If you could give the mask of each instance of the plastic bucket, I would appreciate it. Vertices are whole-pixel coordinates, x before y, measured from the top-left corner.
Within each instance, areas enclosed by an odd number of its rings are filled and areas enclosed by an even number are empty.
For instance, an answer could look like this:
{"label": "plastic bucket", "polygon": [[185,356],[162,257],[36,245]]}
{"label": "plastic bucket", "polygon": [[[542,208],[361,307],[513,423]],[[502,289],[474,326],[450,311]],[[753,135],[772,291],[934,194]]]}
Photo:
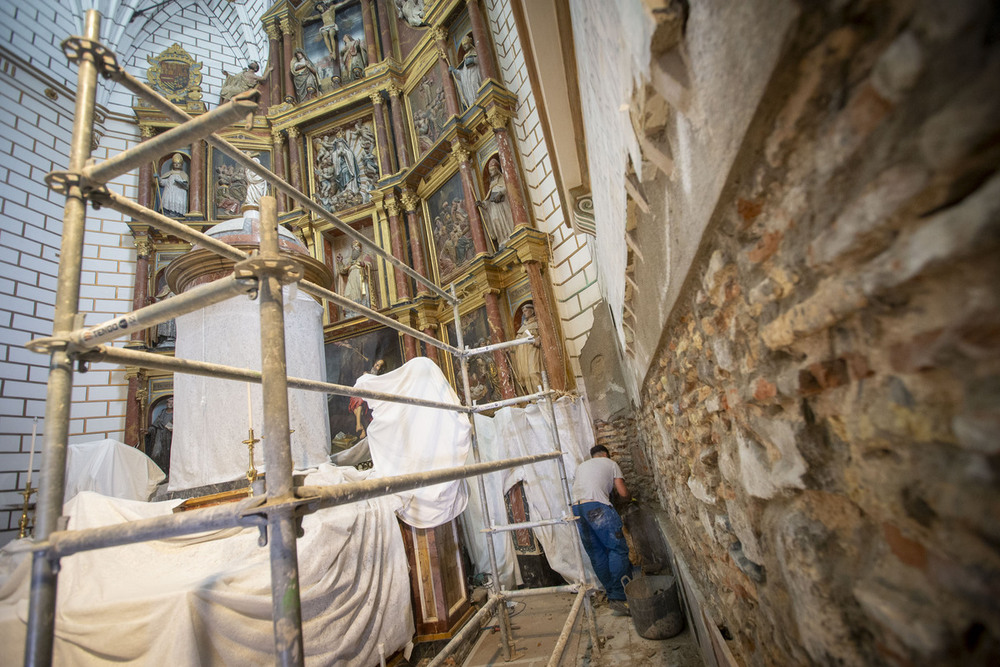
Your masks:
{"label": "plastic bucket", "polygon": [[627,577],[622,578],[626,596],[636,630],[640,636],[647,639],[658,640],[674,637],[684,629],[685,617],[679,602],[676,579],[672,576],[661,575],[657,576],[643,576],[631,580]]}

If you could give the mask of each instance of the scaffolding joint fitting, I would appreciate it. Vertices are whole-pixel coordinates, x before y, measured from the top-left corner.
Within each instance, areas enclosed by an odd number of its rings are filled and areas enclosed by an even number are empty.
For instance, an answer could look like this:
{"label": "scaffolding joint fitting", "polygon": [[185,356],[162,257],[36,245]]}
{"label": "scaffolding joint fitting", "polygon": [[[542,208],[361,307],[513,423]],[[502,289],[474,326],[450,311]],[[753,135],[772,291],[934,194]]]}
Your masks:
{"label": "scaffolding joint fitting", "polygon": [[82,60],[85,54],[89,54],[94,64],[98,67],[99,71],[107,80],[120,70],[115,53],[100,42],[79,36],[71,36],[61,43],[62,50],[70,62],[77,64]]}
{"label": "scaffolding joint fitting", "polygon": [[24,344],[25,348],[33,352],[41,354],[52,354],[59,351],[68,351],[70,348],[70,343],[67,336],[52,336],[34,339]]}
{"label": "scaffolding joint fitting", "polygon": [[304,275],[304,268],[302,264],[285,256],[271,257],[264,257],[257,255],[235,264],[234,269],[234,276],[238,279],[256,279],[268,276],[276,278],[282,285],[300,281]]}

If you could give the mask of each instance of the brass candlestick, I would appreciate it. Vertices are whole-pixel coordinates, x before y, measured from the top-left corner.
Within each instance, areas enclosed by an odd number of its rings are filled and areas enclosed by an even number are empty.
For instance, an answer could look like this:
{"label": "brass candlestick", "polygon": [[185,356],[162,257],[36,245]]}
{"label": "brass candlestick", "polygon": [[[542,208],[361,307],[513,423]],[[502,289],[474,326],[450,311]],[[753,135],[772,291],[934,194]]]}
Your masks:
{"label": "brass candlestick", "polygon": [[248,481],[249,495],[252,496],[253,492],[252,485],[257,478],[257,471],[254,464],[254,447],[255,443],[260,442],[260,439],[254,437],[254,431],[251,426],[249,429],[249,437],[247,440],[241,441],[248,446],[249,460],[249,466],[246,473],[246,477]]}
{"label": "brass candlestick", "polygon": [[30,497],[32,493],[35,493],[36,489],[33,489],[29,480],[26,485],[26,488],[19,493],[24,497],[22,512],[19,522],[19,532],[18,536],[21,540],[26,537],[28,533],[28,513]]}

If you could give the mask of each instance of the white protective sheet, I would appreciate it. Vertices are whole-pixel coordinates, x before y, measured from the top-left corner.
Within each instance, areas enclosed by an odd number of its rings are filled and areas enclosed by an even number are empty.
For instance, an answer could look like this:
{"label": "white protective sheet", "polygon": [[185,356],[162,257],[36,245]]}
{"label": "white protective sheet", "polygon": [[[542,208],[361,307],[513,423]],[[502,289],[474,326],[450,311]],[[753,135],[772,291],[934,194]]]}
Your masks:
{"label": "white protective sheet", "polygon": [[[421,407],[395,402],[368,400],[374,418],[367,430],[374,475],[382,477],[460,466],[465,464],[471,442],[471,424],[466,414],[435,408]],[[427,357],[416,357],[397,369],[383,375],[363,374],[354,385],[358,388],[459,405],[458,397],[437,365]],[[464,479],[430,486],[399,494],[404,504],[398,511],[400,518],[408,524],[417,528],[428,528],[440,525],[455,518],[465,509],[468,497],[467,486]]]}
{"label": "white protective sheet", "polygon": [[[551,452],[555,450],[548,409],[536,403],[523,407],[505,407],[492,418],[476,415],[477,438],[484,461]],[[490,487],[501,488],[506,492],[518,481],[523,480],[531,521],[562,517],[568,513],[556,462],[550,461],[486,475],[490,515],[496,525],[507,523],[502,500],[491,497]],[[590,417],[584,399],[564,397],[554,403],[563,457],[570,486],[577,466],[588,457],[594,440]],[[578,577],[576,550],[580,540],[574,523],[533,528],[534,533],[541,543],[551,567],[569,581],[576,581]],[[497,549],[501,583],[509,585],[516,580],[516,570],[510,532],[494,537],[494,544],[503,543],[503,548]],[[489,572],[490,568],[485,540],[470,540],[470,551],[477,572]],[[467,535],[476,535],[485,524],[481,514],[476,515],[479,503],[471,503],[463,516]],[[580,545],[585,574],[589,582],[599,585],[586,555]]]}
{"label": "white protective sheet", "polygon": [[112,497],[133,500],[148,500],[160,482],[165,479],[165,475],[150,458],[137,449],[115,440],[107,439],[91,442],[70,444],[67,449],[65,498],[70,499],[82,491],[91,491]]}
{"label": "white protective sheet", "polygon": [[[69,666],[115,663],[130,665],[253,665],[274,664],[268,549],[257,546],[258,531],[231,529],[76,554],[63,559],[59,578],[54,656],[56,665]],[[380,643],[388,655],[408,644],[413,632],[406,557],[394,510],[396,498],[382,498],[323,510],[303,518],[304,537],[297,541],[306,665],[353,665],[368,667],[378,664]],[[0,642],[3,664],[22,663],[31,558],[0,551]],[[177,501],[154,503],[117,500],[85,491],[66,505],[71,529],[105,525],[169,513]],[[306,484],[327,485],[363,478],[366,474],[325,464],[307,478]]]}

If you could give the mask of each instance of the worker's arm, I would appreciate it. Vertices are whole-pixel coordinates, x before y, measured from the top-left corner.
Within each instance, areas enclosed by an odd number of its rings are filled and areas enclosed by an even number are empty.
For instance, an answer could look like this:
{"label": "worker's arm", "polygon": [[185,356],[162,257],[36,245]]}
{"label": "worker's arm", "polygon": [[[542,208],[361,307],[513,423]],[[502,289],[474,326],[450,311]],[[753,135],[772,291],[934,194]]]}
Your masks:
{"label": "worker's arm", "polygon": [[614,478],[614,486],[617,493],[625,503],[632,499],[627,488],[623,479],[621,478]]}

